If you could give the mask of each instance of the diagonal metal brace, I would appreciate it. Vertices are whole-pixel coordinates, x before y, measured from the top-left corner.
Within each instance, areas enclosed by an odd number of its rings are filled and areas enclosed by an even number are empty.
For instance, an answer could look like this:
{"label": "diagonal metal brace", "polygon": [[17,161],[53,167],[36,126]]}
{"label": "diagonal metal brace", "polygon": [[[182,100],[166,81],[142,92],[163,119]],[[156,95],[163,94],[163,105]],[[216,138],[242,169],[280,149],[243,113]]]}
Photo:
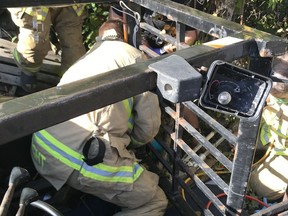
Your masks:
{"label": "diagonal metal brace", "polygon": [[199,95],[200,90],[202,83],[202,75],[194,68],[183,58],[177,55],[172,55],[148,66],[150,69],[157,73],[158,77],[157,78],[157,86],[163,98],[172,102],[177,103],[196,99]]}

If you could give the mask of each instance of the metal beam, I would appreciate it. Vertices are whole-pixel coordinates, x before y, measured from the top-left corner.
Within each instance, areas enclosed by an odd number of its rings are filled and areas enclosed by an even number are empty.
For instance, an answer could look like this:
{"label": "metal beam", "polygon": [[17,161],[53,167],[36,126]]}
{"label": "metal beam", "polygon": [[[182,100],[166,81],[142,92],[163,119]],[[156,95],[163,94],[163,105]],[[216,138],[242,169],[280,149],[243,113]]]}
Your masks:
{"label": "metal beam", "polygon": [[107,4],[112,3],[118,3],[118,0],[20,0],[22,1],[14,0],[1,0],[0,3],[0,8],[17,7],[24,7],[43,6],[49,6],[65,5],[69,5],[87,3],[103,3]]}
{"label": "metal beam", "polygon": [[230,21],[224,19],[198,10],[169,0],[131,0],[131,1],[144,7],[169,17],[169,19],[176,21],[195,28],[196,29],[216,37],[220,38],[228,36],[231,36],[247,40],[248,39],[254,39],[257,41],[260,55],[264,57],[275,55],[280,55],[284,53],[287,49],[288,45],[288,40],[284,39],[268,33],[243,25]]}
{"label": "metal beam", "polygon": [[[145,62],[118,69],[107,73],[59,87],[52,88],[19,98],[14,99],[0,104],[0,145],[32,133],[36,131],[56,124],[104,106],[152,89],[156,88],[156,73],[152,72],[148,73],[148,65],[168,56],[168,55],[150,59]],[[204,45],[196,46],[175,52],[174,54],[181,56],[191,64],[198,66],[208,66],[216,59],[231,61],[249,55],[250,49],[255,49],[256,43],[253,41],[244,41],[219,49],[212,48]]]}
{"label": "metal beam", "polygon": [[[283,54],[287,49],[288,45],[288,40],[276,36],[253,28],[220,18],[206,13],[190,7],[167,0],[129,0],[132,2],[149,9],[169,17],[171,19],[199,30],[219,38],[230,36],[236,37],[247,40],[248,39],[255,39],[258,45],[260,56],[266,57]],[[81,3],[115,3],[119,1],[115,0],[65,0],[24,0],[20,1],[16,0],[1,0],[0,4],[0,8],[9,7],[38,6],[45,6]]]}

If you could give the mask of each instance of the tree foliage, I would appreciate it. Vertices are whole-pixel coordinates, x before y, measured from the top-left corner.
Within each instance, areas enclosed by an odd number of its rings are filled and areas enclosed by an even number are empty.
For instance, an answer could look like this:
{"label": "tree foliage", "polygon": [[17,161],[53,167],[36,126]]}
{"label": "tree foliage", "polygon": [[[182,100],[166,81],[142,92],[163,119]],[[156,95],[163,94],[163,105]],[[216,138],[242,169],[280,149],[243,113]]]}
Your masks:
{"label": "tree foliage", "polygon": [[231,19],[231,13],[233,12],[232,20],[241,24],[244,24],[251,27],[285,38],[287,38],[288,34],[288,20],[287,16],[288,6],[288,0],[269,0],[265,1],[261,0],[209,0],[205,8],[205,12],[213,14],[226,19]]}
{"label": "tree foliage", "polygon": [[250,0],[245,3],[244,23],[249,26],[261,30],[271,33],[284,38],[287,38],[288,34],[288,23],[287,12],[288,6],[286,1],[280,0],[271,0],[267,1],[259,0]]}
{"label": "tree foliage", "polygon": [[83,32],[84,44],[88,50],[95,43],[95,39],[98,34],[98,30],[101,25],[107,18],[109,11],[109,5],[92,3],[87,5],[88,15],[88,16],[85,20],[83,26]]}
{"label": "tree foliage", "polygon": [[268,6],[273,9],[275,9],[277,5],[277,4],[282,3],[283,0],[269,0],[268,2]]}

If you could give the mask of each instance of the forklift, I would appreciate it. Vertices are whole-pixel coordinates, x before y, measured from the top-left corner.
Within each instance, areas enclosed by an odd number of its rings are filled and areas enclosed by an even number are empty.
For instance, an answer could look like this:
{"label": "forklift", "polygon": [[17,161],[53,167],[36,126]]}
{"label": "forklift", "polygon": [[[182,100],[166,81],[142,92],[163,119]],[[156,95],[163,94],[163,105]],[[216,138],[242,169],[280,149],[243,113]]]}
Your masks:
{"label": "forklift", "polygon": [[[113,83],[104,75],[91,77],[91,79],[69,84],[60,89],[56,87],[59,80],[57,76],[61,59],[49,52],[37,77],[40,88],[38,92],[17,98],[20,70],[16,67],[11,52],[16,45],[1,39],[0,64],[0,89],[3,93],[4,100],[0,104],[0,153],[1,157],[0,176],[0,192],[2,199],[0,210],[1,215],[113,215],[120,208],[67,187],[57,191],[35,171],[30,156],[30,148],[31,134],[39,130],[59,123],[88,112],[147,91],[156,90],[161,103],[163,119],[160,132],[148,146],[147,162],[149,169],[160,176],[159,185],[165,192],[169,200],[166,216],[214,215],[243,216],[277,215],[288,210],[288,200],[271,205],[262,205],[257,212],[249,213],[245,206],[248,200],[256,200],[249,196],[247,187],[254,159],[262,110],[273,81],[286,82],[288,80],[278,80],[271,74],[271,64],[274,57],[284,54],[287,50],[288,44],[287,40],[265,32],[210,15],[196,9],[167,0],[128,0],[124,3],[136,13],[141,14],[141,10],[148,9],[160,14],[171,17],[176,23],[176,38],[168,36],[148,24],[129,16],[126,17],[127,21],[128,43],[134,45],[151,57],[147,61],[115,70]],[[106,3],[117,4],[119,1],[83,0],[52,0],[48,1],[16,0],[1,0],[0,8],[82,3]],[[177,46],[176,52],[159,56],[141,44],[141,30],[149,31],[159,38]],[[215,39],[206,43],[189,47],[182,44],[185,24],[207,34],[211,34]],[[212,131],[208,134],[204,134],[184,119],[184,108],[195,114],[204,126]],[[218,115],[236,119],[237,125],[229,125],[214,117]],[[223,177],[219,172],[212,169],[211,158],[213,163],[220,165],[227,175]],[[234,64],[239,59],[247,59],[248,65],[244,67]],[[223,153],[225,147],[234,152],[229,157]],[[94,86],[99,81],[106,84],[101,86]]]}

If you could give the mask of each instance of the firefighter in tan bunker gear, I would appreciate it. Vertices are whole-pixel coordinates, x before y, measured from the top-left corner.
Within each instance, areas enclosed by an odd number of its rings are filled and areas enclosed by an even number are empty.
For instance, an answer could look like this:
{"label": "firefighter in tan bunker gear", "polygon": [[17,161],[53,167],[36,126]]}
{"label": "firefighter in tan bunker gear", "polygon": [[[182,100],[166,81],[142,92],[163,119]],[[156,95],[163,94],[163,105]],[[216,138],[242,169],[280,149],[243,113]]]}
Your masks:
{"label": "firefighter in tan bunker gear", "polygon": [[[288,83],[274,82],[267,101],[267,105],[263,110],[259,138],[261,143],[256,147],[259,149],[263,148],[263,144],[266,150],[269,145],[273,145],[270,153],[266,159],[252,170],[251,177],[251,186],[259,196],[265,197],[270,201],[274,201],[280,199],[284,194],[286,190],[288,182]],[[274,76],[280,79],[288,79],[288,52],[285,55],[275,58],[273,64],[272,71]]]}
{"label": "firefighter in tan bunker gear", "polygon": [[20,77],[22,86],[23,89],[28,92],[33,92],[37,90],[36,81],[36,74],[41,67],[43,60],[51,48],[50,41],[50,33],[51,25],[53,25],[58,37],[62,53],[61,54],[61,70],[58,76],[62,76],[65,71],[83,55],[87,52],[83,44],[82,35],[82,24],[87,14],[84,4],[76,4],[71,6],[67,5],[44,7],[8,8],[11,14],[12,19],[19,28],[19,32],[17,46],[14,50],[13,55],[17,65],[19,66],[22,72]]}
{"label": "firefighter in tan bunker gear", "polygon": [[[45,178],[58,190],[65,184],[83,192],[91,194],[122,207],[122,210],[114,215],[132,216],[139,215],[159,216],[164,214],[167,204],[167,198],[158,184],[159,177],[138,164],[137,159],[131,149],[140,147],[151,141],[158,131],[160,126],[160,108],[157,96],[151,92],[145,92],[141,94],[88,113],[51,127],[37,132],[33,134],[31,153],[36,169]],[[99,29],[100,42],[98,41],[91,50],[73,65],[63,76],[58,86],[62,86],[68,83],[136,63],[143,60],[144,56],[139,50],[122,41],[123,25],[121,21],[111,20],[105,22]],[[84,150],[89,142],[88,152]],[[88,160],[85,156],[84,152],[89,154]],[[90,161],[98,164],[91,166]],[[83,163],[82,157],[86,158],[85,163]]]}

